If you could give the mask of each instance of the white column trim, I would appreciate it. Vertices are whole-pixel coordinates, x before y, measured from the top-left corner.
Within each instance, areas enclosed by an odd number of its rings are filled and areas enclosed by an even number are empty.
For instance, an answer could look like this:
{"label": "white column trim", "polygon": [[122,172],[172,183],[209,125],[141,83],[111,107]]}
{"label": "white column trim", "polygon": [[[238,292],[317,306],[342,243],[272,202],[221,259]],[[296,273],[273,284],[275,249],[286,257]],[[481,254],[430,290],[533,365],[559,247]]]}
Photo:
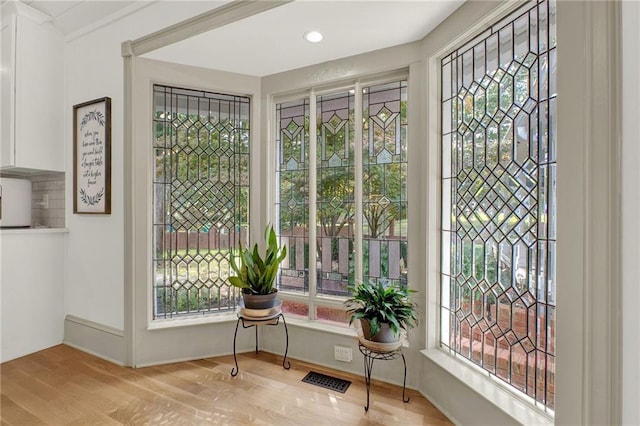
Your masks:
{"label": "white column trim", "polygon": [[317,248],[316,244],[317,238],[317,216],[316,212],[317,190],[317,129],[317,101],[315,92],[312,88],[309,93],[309,186],[308,190],[309,194],[309,251],[309,266],[308,270],[309,294],[309,320],[315,320],[316,316],[314,299],[317,292],[317,271],[316,266]]}
{"label": "white column trim", "polygon": [[620,369],[621,345],[620,294],[621,286],[620,267],[620,227],[621,209],[619,89],[620,57],[620,6],[619,2],[557,2],[558,40],[558,173],[557,177],[558,221],[558,298],[556,346],[557,350],[556,377],[556,422],[560,424],[621,424],[621,374]]}
{"label": "white column trim", "polygon": [[123,180],[123,184],[124,240],[123,254],[124,258],[124,333],[125,355],[124,364],[129,367],[135,364],[135,340],[136,336],[134,324],[135,298],[135,270],[134,239],[126,237],[134,234],[133,175],[133,124],[134,120],[133,113],[133,82],[135,71],[135,57],[132,50],[131,41],[122,42],[121,48],[123,59],[123,72],[124,100],[123,104],[124,108],[123,115],[124,120],[123,149]]}
{"label": "white column trim", "polygon": [[622,247],[621,251],[622,271],[622,332],[622,355],[623,359],[622,390],[620,401],[622,405],[622,417],[620,424],[631,425],[640,424],[640,368],[638,361],[640,356],[640,288],[638,284],[640,273],[640,249],[638,245],[640,238],[640,225],[638,221],[638,212],[640,208],[640,170],[637,165],[640,158],[640,106],[638,102],[640,98],[640,38],[640,2],[626,1],[621,4],[622,62],[622,88],[621,92],[622,104],[622,183]]}
{"label": "white column trim", "polygon": [[363,175],[363,115],[362,111],[363,99],[362,87],[359,81],[356,81],[354,89],[354,111],[354,165],[355,169],[354,192],[354,205],[355,209],[354,216],[354,241],[355,257],[354,261],[355,265],[355,283],[363,279],[363,260],[362,256],[363,250]]}

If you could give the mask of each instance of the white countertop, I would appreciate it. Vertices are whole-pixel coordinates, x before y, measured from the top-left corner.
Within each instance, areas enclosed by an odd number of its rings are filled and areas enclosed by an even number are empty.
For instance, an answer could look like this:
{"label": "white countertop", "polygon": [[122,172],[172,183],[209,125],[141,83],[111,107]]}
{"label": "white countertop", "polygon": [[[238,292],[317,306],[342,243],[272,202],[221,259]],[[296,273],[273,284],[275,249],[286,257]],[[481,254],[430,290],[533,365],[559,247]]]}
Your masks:
{"label": "white countertop", "polygon": [[66,228],[16,228],[12,229],[11,227],[6,229],[0,229],[0,235],[30,234],[38,234],[59,233],[68,233],[70,229]]}

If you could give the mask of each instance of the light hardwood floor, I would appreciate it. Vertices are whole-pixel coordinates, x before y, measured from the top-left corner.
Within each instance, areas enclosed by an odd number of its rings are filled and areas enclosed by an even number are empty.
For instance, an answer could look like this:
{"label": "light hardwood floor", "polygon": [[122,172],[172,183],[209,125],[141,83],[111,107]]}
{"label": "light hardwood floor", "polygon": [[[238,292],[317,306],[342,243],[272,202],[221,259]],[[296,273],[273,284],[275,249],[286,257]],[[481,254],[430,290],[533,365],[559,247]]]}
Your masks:
{"label": "light hardwood floor", "polygon": [[[371,394],[371,405],[368,414],[363,409],[366,397],[363,377],[331,370],[292,359],[292,369],[287,371],[282,368],[281,357],[263,352],[239,355],[240,374],[234,378],[229,375],[234,362],[232,356],[220,357],[138,369],[123,368],[64,345],[0,364],[1,425],[137,425],[141,424],[162,425],[250,424],[271,425],[450,425],[449,420],[417,392],[408,390],[411,401],[406,404],[402,402],[402,388],[373,380]],[[311,370],[353,381],[345,395],[300,381]]]}

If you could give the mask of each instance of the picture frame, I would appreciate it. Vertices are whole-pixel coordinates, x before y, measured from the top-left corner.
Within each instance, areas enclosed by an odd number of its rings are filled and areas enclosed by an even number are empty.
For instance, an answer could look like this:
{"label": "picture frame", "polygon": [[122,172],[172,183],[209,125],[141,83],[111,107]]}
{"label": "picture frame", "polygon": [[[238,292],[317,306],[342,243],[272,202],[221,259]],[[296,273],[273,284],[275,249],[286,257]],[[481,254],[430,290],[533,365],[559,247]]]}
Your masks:
{"label": "picture frame", "polygon": [[111,98],[103,97],[73,106],[73,187],[74,192],[73,209],[73,214],[111,214]]}

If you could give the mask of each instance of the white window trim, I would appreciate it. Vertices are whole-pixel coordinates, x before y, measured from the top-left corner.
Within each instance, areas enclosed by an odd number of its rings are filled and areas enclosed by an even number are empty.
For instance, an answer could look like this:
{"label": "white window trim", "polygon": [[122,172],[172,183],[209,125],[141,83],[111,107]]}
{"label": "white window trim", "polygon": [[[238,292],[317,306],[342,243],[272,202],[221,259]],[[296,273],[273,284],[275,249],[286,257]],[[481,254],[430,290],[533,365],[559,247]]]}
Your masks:
{"label": "white window trim", "polygon": [[[572,167],[558,170],[559,198],[566,197],[558,212],[567,247],[559,247],[558,262],[561,266],[558,276],[569,288],[558,288],[558,299],[571,301],[571,307],[557,311],[559,325],[569,321],[576,325],[561,325],[558,330],[557,423],[562,424],[620,424],[621,376],[619,365],[621,342],[619,255],[620,153],[617,117],[618,97],[620,2],[580,2],[558,1],[558,37],[563,47],[558,83],[561,93],[557,108],[568,124],[558,127],[559,137],[568,143],[559,147],[558,158]],[[300,90],[317,83],[347,81],[371,71],[391,71],[400,68],[399,64],[410,64],[410,148],[426,142],[428,148],[418,151],[420,159],[409,163],[411,176],[421,176],[420,182],[409,182],[409,197],[413,200],[409,211],[413,238],[410,249],[415,255],[410,262],[413,283],[426,292],[425,322],[414,335],[428,353],[437,349],[438,335],[439,234],[439,186],[438,167],[428,160],[439,159],[437,130],[439,101],[435,95],[429,99],[425,81],[432,87],[437,78],[433,70],[435,54],[442,46],[461,44],[506,8],[518,6],[522,1],[509,2],[468,2],[421,41],[263,78],[258,82],[246,81],[240,86],[249,87],[261,102],[261,111],[254,111],[253,134],[260,139],[260,152],[251,157],[252,169],[270,192],[273,184],[273,172],[264,168],[273,164],[272,133],[269,111],[273,102],[269,94]],[[146,257],[139,249],[147,237],[133,206],[143,183],[135,177],[137,103],[148,101],[139,97],[136,69],[142,64],[136,59],[135,42],[122,45],[124,61],[124,218],[125,316],[126,365],[158,363],[153,351],[175,337],[171,330],[147,332],[143,305],[149,299],[138,290],[139,271],[134,268]],[[467,383],[455,385],[459,380],[455,369],[443,370],[427,356],[419,356],[423,361],[419,389],[454,420],[469,411],[466,401],[473,406],[487,397],[472,390],[473,398],[459,403],[454,392],[463,390]],[[233,333],[224,323],[214,327],[187,327],[182,330],[195,347],[189,357],[207,353],[200,341],[214,337],[217,330]],[[272,193],[257,194],[253,190],[250,203],[265,214],[250,218],[257,237],[272,216]],[[493,411],[479,412],[471,419],[477,422],[496,416]],[[173,72],[185,77],[185,66],[164,65]],[[199,70],[190,69],[186,75],[210,82]],[[433,395],[429,395],[429,377],[444,379],[432,386]],[[229,73],[213,72],[218,77],[226,81]],[[187,357],[177,347],[175,359]],[[580,101],[563,101],[565,95]],[[578,79],[563,67],[578,73]]]}
{"label": "white window trim", "polygon": [[317,95],[313,87],[309,94],[309,189],[309,201],[308,205],[309,225],[309,231],[308,235],[309,241],[309,262],[310,262],[308,274],[309,287],[308,298],[308,318],[311,320],[317,320],[315,301],[317,294],[317,277],[316,268],[317,248],[316,244],[317,238],[317,203],[317,133],[314,129],[317,129]]}
{"label": "white window trim", "polygon": [[640,208],[640,171],[637,163],[640,158],[640,146],[637,139],[640,134],[640,106],[637,101],[640,97],[640,82],[637,78],[640,74],[640,28],[637,24],[640,20],[640,3],[628,1],[622,3],[622,44],[623,68],[622,72],[623,102],[622,112],[623,134],[622,160],[623,164],[623,220],[622,225],[623,233],[622,260],[623,286],[622,291],[624,295],[622,310],[623,333],[623,386],[621,402],[623,411],[621,424],[640,424],[640,367],[637,362],[640,356],[640,312],[637,308],[640,298],[640,288],[637,283],[640,272],[640,249],[637,244],[640,239],[640,226],[637,219]]}
{"label": "white window trim", "polygon": [[[154,196],[152,171],[146,171],[149,182],[146,195],[150,201],[146,214],[149,228],[147,240],[148,244],[147,257],[149,280],[147,292],[147,330],[170,328],[174,326],[179,327],[187,325],[194,325],[225,322],[227,317],[231,315],[235,316],[234,312],[224,311],[196,312],[192,314],[179,314],[165,318],[154,318],[154,286],[153,281],[155,275],[153,257],[154,248],[153,243],[153,228]],[[252,153],[252,148],[256,143],[257,138],[253,129],[252,124],[256,116],[254,112],[254,103],[255,93],[243,93],[239,90],[211,89],[207,88],[205,84],[198,84],[194,82],[182,83],[160,78],[153,78],[149,80],[151,97],[150,101],[151,111],[155,111],[154,90],[155,86],[160,86],[212,93],[219,93],[225,96],[235,96],[249,98],[250,113],[249,120],[250,124],[249,131],[250,136],[249,147],[249,161],[253,162],[257,155]],[[152,141],[151,140],[145,161],[151,168],[156,160]],[[250,170],[249,175],[249,197],[251,198],[254,191],[250,189],[257,185],[258,177],[252,175]],[[249,220],[250,226],[249,233],[256,230]],[[154,123],[152,118],[150,124]],[[227,284],[230,288],[232,284]]]}
{"label": "white window trim", "polygon": [[151,320],[147,326],[147,330],[158,330],[189,326],[220,323],[228,322],[235,323],[238,318],[236,312],[224,312],[220,313],[212,312],[213,313],[201,314],[189,317],[179,317]]}

